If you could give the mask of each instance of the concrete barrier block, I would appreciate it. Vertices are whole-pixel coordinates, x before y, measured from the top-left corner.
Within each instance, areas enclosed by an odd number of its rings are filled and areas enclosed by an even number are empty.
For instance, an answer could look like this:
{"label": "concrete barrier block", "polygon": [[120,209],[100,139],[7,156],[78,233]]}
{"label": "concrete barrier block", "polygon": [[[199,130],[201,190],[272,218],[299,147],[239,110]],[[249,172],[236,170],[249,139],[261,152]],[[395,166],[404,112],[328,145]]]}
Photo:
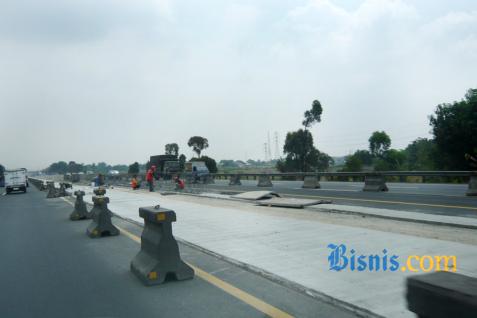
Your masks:
{"label": "concrete barrier block", "polygon": [[307,188],[314,189],[321,188],[321,186],[320,184],[317,176],[305,176],[304,178],[304,182],[302,188]]}
{"label": "concrete barrier block", "polygon": [[235,175],[230,176],[229,185],[229,186],[240,185],[241,185],[240,177],[241,176],[237,174]]}
{"label": "concrete barrier block", "polygon": [[388,191],[388,188],[385,182],[385,178],[383,175],[379,174],[366,174],[365,177],[365,184],[363,190],[363,191],[376,192]]}
{"label": "concrete barrier block", "polygon": [[443,271],[439,271],[427,274],[412,276],[407,279],[407,290],[406,297],[409,310],[417,314],[418,317],[435,318],[455,317],[464,318],[474,318],[477,314],[477,278],[467,276],[455,273]]}
{"label": "concrete barrier block", "polygon": [[257,186],[260,187],[272,187],[273,185],[271,181],[270,176],[264,175],[260,175],[259,178]]}
{"label": "concrete barrier block", "polygon": [[93,196],[93,202],[96,208],[97,209],[93,212],[94,208],[91,212],[93,213],[92,221],[87,229],[87,235],[92,238],[98,238],[106,236],[114,236],[119,235],[119,230],[113,225],[111,220],[112,212],[108,209],[107,205],[109,202],[109,198],[102,196]]}
{"label": "concrete barrier block", "polygon": [[467,196],[477,196],[477,175],[475,176],[471,176],[469,182],[468,189],[466,193]]}
{"label": "concrete barrier block", "polygon": [[76,199],[73,212],[70,215],[70,219],[74,221],[78,220],[91,219],[92,217],[92,213],[88,212],[86,205],[86,204],[83,199],[85,192],[83,191],[75,191],[74,194],[76,197]]}
{"label": "concrete barrier block", "polygon": [[132,261],[130,267],[132,272],[146,285],[155,285],[164,283],[167,276],[179,280],[191,279],[194,275],[194,270],[181,260],[178,245],[172,234],[172,222],[176,222],[176,215],[174,211],[157,206],[153,207],[143,207],[139,209],[139,215],[143,218],[145,223],[143,232],[141,236],[141,250]]}

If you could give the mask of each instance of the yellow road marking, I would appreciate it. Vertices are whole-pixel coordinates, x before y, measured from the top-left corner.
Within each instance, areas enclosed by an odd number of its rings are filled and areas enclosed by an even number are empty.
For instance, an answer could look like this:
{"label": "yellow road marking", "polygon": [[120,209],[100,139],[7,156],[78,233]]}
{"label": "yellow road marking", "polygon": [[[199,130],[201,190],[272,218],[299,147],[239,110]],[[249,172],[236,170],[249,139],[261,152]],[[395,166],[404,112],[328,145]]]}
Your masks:
{"label": "yellow road marking", "polygon": [[[273,306],[250,294],[242,290],[195,266],[187,262],[187,264],[194,269],[196,275],[207,282],[215,286],[252,307],[272,318],[293,318],[293,316]],[[140,244],[142,239],[121,227],[116,226],[120,231],[123,234],[132,240]],[[73,203],[63,197],[60,198],[74,207]]]}
{"label": "yellow road marking", "polygon": [[[236,298],[244,302],[254,308],[270,317],[277,318],[289,318],[294,317],[289,314],[273,306],[242,290],[195,266],[187,262],[187,264],[194,269],[196,275],[202,279],[215,286]],[[138,243],[142,242],[139,237],[126,230],[122,228],[117,226],[120,231],[129,238]]]}

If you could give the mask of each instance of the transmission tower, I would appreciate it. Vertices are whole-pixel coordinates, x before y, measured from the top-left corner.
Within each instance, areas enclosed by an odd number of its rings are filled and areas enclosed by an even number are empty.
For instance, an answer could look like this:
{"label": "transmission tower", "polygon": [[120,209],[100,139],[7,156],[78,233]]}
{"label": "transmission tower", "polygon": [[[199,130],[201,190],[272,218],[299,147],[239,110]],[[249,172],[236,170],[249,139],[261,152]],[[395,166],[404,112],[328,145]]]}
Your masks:
{"label": "transmission tower", "polygon": [[274,132],[275,151],[275,159],[279,159],[280,155],[279,149],[278,132]]}

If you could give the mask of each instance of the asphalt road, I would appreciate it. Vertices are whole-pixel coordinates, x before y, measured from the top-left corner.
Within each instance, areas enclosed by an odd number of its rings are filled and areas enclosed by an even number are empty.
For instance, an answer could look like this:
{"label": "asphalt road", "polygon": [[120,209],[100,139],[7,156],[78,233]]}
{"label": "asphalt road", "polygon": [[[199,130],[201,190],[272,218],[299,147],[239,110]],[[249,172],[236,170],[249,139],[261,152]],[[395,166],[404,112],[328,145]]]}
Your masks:
{"label": "asphalt road", "polygon": [[[68,217],[73,208],[62,199],[45,199],[46,194],[30,187],[27,194],[0,195],[0,314],[1,318],[16,317],[254,317],[265,317],[263,308],[256,305],[261,302],[277,310],[273,316],[280,312],[298,317],[354,317],[354,314],[243,269],[186,245],[179,244],[182,258],[189,263],[203,270],[205,274],[197,275],[194,279],[180,282],[169,282],[160,286],[144,287],[129,270],[130,262],[140,248],[137,239],[142,231],[141,227],[114,217],[113,223],[130,233],[122,232],[120,236],[91,239],[84,233],[90,221],[70,221]],[[243,297],[244,293],[252,297]]]}
{"label": "asphalt road", "polygon": [[215,184],[207,185],[206,188],[220,191],[225,193],[229,193],[270,189],[284,195],[299,197],[316,198],[332,200],[336,204],[364,206],[368,207],[392,209],[404,211],[471,217],[477,217],[477,197],[464,196],[468,186],[464,184],[432,184],[410,183],[387,183],[389,192],[362,192],[363,183],[357,182],[320,182],[321,189],[305,189],[301,188],[303,181],[272,181],[274,187],[264,188],[258,188],[256,180],[241,180],[242,186],[228,186],[228,180],[216,180]]}

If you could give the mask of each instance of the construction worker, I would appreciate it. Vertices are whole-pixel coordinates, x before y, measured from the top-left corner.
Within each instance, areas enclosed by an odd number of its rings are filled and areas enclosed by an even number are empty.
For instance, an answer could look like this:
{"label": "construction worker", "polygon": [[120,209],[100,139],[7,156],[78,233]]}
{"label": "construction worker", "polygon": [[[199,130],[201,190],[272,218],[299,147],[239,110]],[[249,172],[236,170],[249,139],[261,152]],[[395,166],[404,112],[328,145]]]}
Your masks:
{"label": "construction worker", "polygon": [[138,176],[134,175],[131,181],[131,186],[133,190],[135,190],[139,189],[140,185],[137,179],[137,177]]}
{"label": "construction worker", "polygon": [[184,181],[177,176],[175,179],[176,185],[176,189],[179,190],[183,190],[185,188],[185,184]]}
{"label": "construction worker", "polygon": [[154,165],[153,164],[147,172],[146,175],[146,180],[149,186],[149,191],[152,192],[154,191],[154,173],[156,170],[156,166]]}

